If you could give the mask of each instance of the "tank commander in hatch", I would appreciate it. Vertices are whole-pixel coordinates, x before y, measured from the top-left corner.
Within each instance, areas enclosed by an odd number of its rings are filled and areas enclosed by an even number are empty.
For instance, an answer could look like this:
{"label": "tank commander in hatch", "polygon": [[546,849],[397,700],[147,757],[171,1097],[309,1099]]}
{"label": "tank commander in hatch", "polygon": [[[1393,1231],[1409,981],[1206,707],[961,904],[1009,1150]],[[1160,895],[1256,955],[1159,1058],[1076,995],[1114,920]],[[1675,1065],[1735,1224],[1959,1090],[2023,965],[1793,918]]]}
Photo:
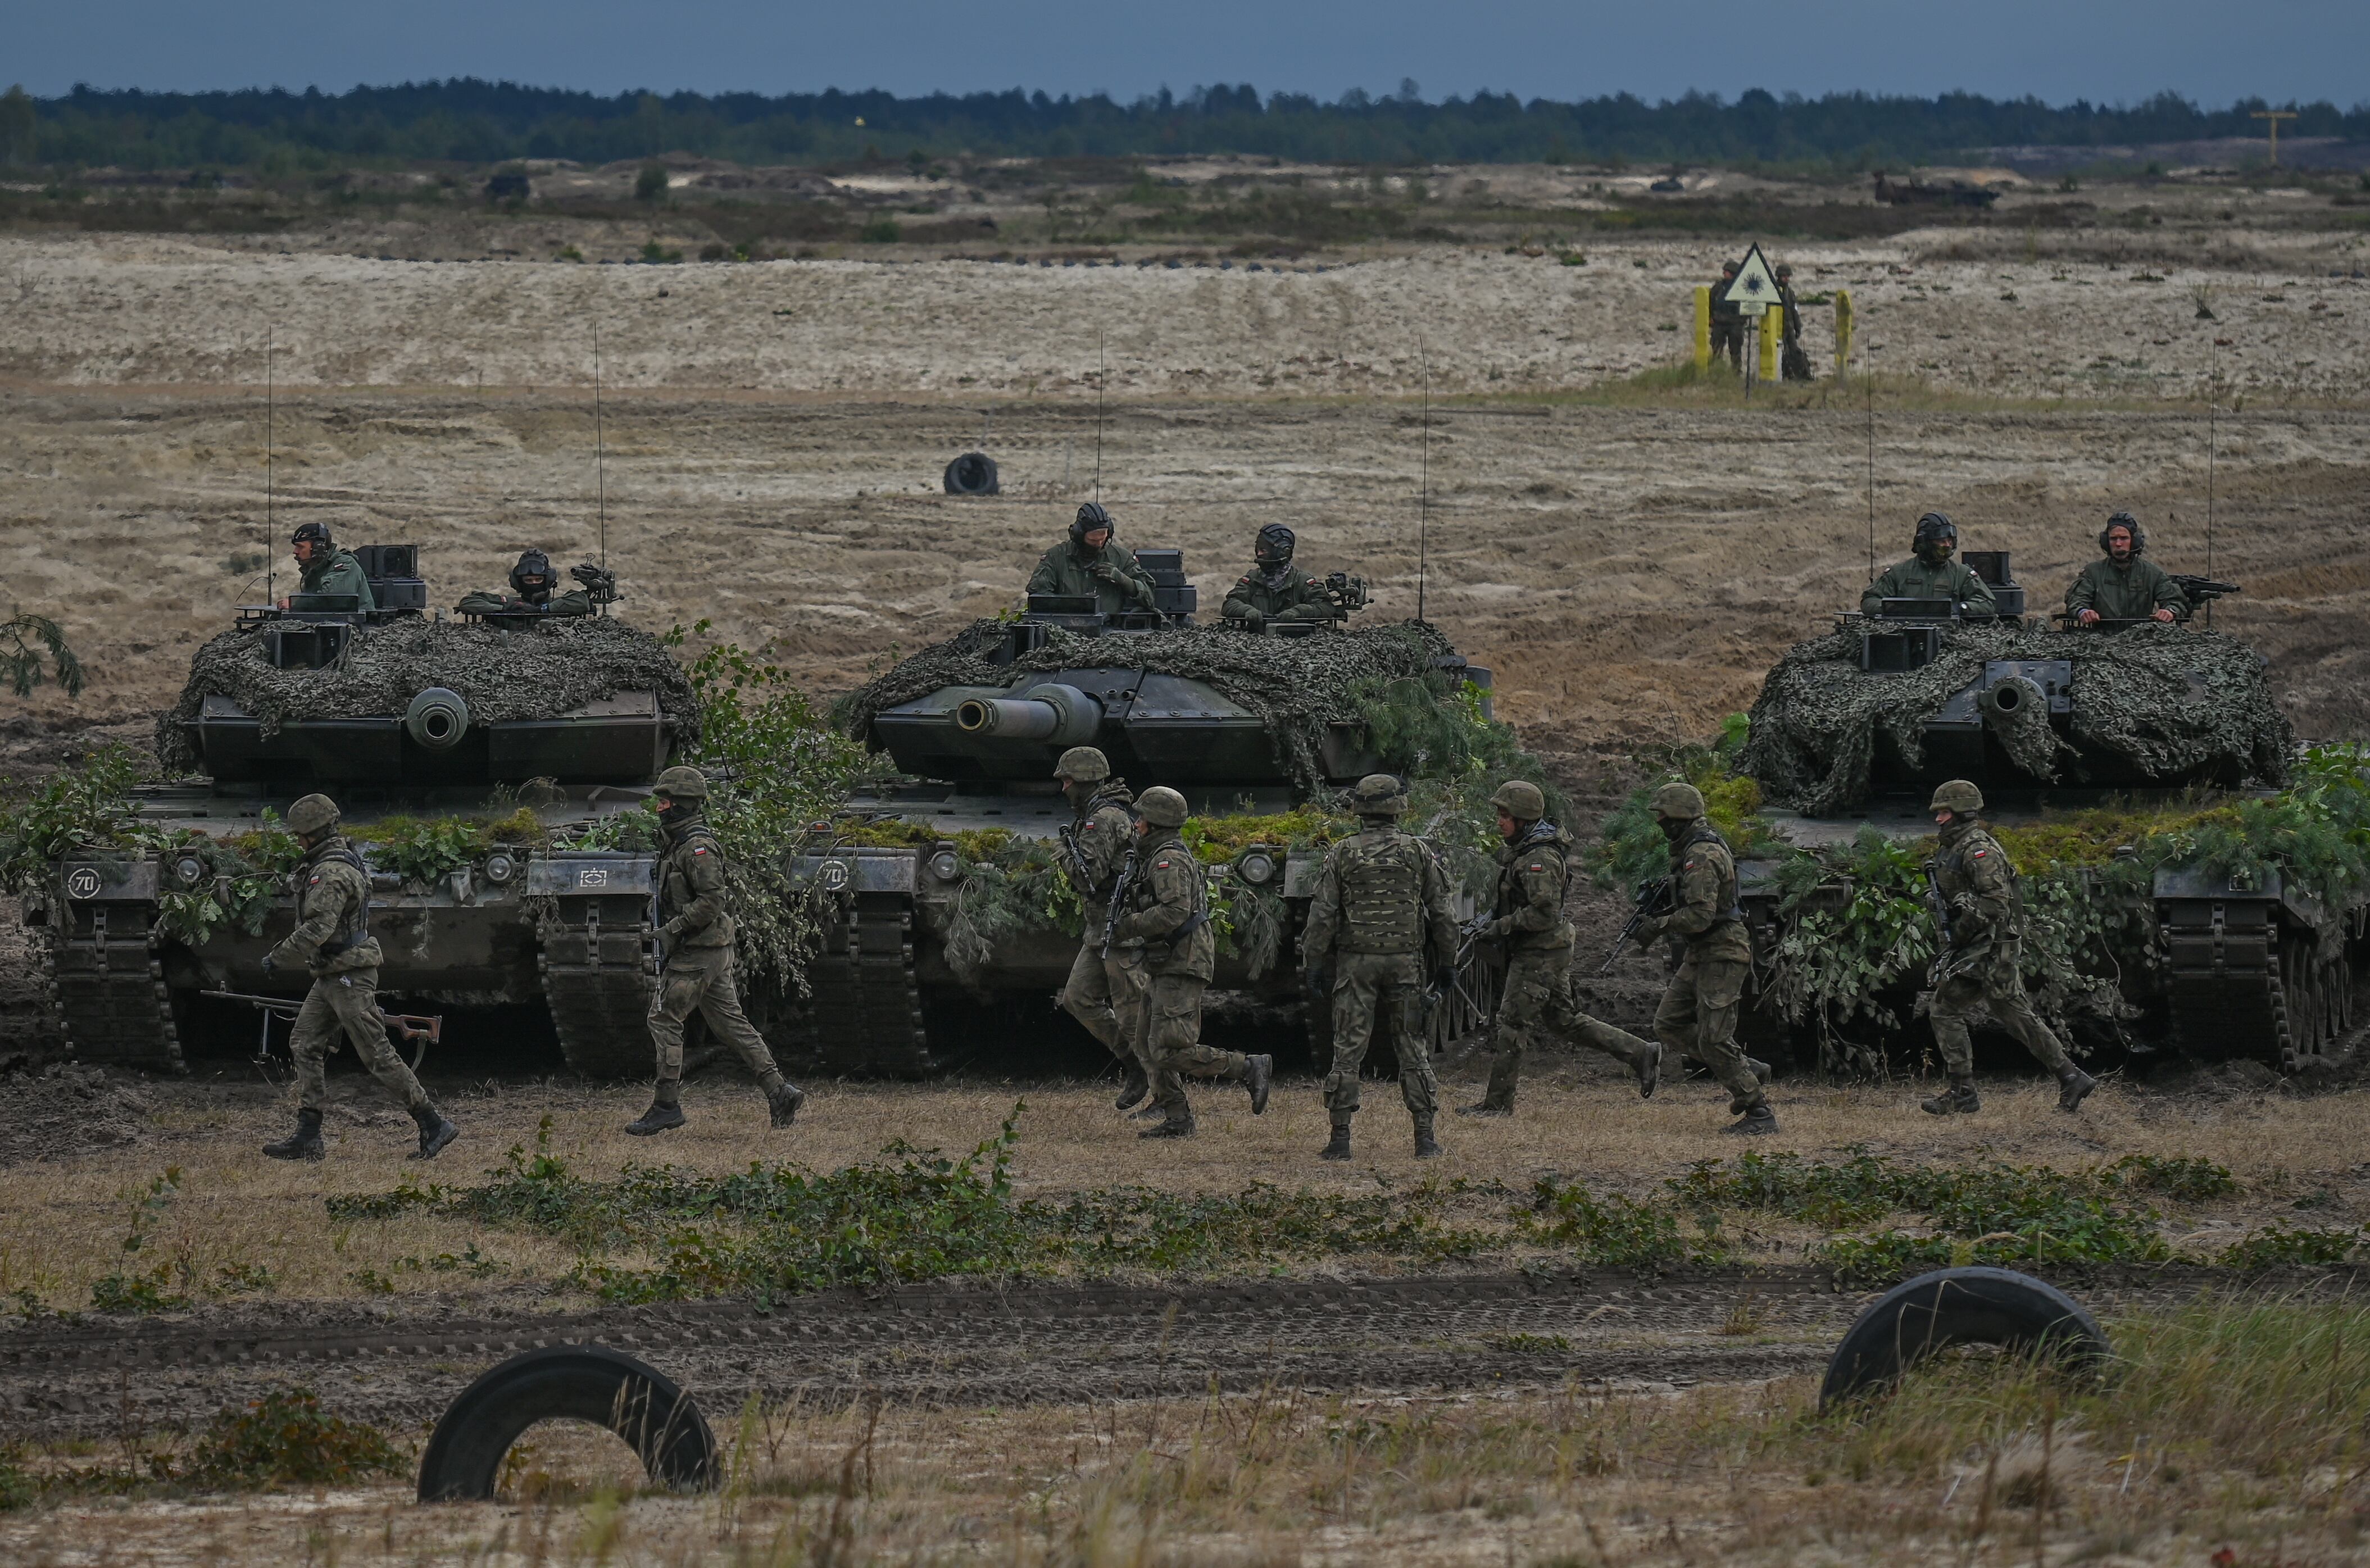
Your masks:
{"label": "tank commander in hatch", "polygon": [[[316,521],[300,524],[292,534],[293,555],[301,574],[297,593],[352,595],[358,600],[356,608],[366,612],[376,608],[367,576],[353,553],[335,546],[328,526]],[[292,607],[292,600],[282,597],[276,606],[284,612]]]}
{"label": "tank commander in hatch", "polygon": [[1949,599],[1963,619],[1994,619],[1998,612],[1989,587],[1971,568],[1952,558],[1958,540],[1956,526],[1945,514],[1930,510],[1918,520],[1913,542],[1913,558],[1887,568],[1864,592],[1859,605],[1862,614],[1873,616],[1880,612],[1886,598]]}
{"label": "tank commander in hatch", "polygon": [[1343,612],[1333,603],[1322,580],[1301,572],[1293,565],[1296,540],[1293,530],[1279,523],[1271,523],[1259,530],[1254,545],[1254,565],[1251,572],[1240,578],[1225,601],[1222,614],[1225,623],[1251,631],[1260,631],[1271,621],[1329,621],[1340,619]]}
{"label": "tank commander in hatch", "polygon": [[465,596],[455,607],[458,613],[474,615],[495,614],[538,614],[555,616],[586,616],[593,612],[591,594],[582,588],[554,596],[558,578],[545,552],[531,547],[523,552],[510,574],[511,595],[477,589]]}
{"label": "tank commander in hatch", "polygon": [[2103,621],[2137,621],[2175,622],[2188,608],[2186,596],[2165,570],[2143,558],[2147,540],[2137,520],[2128,511],[2117,511],[2109,520],[2098,538],[2104,558],[2088,565],[2066,591],[2065,604],[2074,624],[2092,628]]}
{"label": "tank commander in hatch", "polygon": [[1093,595],[1098,613],[1154,610],[1156,601],[1151,576],[1115,538],[1115,524],[1106,508],[1091,500],[1079,508],[1064,542],[1045,552],[1025,589],[1030,595]]}

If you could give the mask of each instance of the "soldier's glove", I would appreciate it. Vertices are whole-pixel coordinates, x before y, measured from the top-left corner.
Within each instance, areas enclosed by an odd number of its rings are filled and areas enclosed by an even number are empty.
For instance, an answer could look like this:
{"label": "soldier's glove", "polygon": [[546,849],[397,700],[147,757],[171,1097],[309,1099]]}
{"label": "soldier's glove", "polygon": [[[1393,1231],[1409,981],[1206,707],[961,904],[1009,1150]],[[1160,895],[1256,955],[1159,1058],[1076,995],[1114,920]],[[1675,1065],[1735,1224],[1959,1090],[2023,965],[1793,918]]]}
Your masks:
{"label": "soldier's glove", "polygon": [[1634,933],[1634,939],[1641,948],[1650,947],[1655,940],[1661,936],[1665,929],[1667,917],[1654,916],[1641,921]]}
{"label": "soldier's glove", "polygon": [[267,953],[261,960],[260,967],[264,975],[268,978],[272,977],[276,972],[277,965],[275,957],[270,954]]}
{"label": "soldier's glove", "polygon": [[1490,917],[1476,917],[1460,927],[1460,937],[1463,942],[1470,943],[1486,939],[1490,936],[1492,921]]}
{"label": "soldier's glove", "polygon": [[1262,612],[1255,609],[1250,609],[1242,613],[1239,618],[1245,629],[1255,633],[1263,631],[1266,618]]}
{"label": "soldier's glove", "polygon": [[1124,586],[1124,580],[1117,568],[1107,562],[1100,562],[1089,568],[1089,573],[1096,580],[1115,588]]}

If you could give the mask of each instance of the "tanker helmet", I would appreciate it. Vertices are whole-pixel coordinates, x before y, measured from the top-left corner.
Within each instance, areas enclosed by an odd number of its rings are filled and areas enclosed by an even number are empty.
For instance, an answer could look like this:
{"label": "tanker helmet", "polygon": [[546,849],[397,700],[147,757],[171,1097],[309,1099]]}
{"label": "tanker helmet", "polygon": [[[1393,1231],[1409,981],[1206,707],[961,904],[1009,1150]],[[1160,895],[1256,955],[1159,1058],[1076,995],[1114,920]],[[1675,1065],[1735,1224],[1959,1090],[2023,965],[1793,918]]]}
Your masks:
{"label": "tanker helmet", "polygon": [[1537,785],[1515,779],[1501,785],[1492,795],[1491,804],[1516,821],[1535,821],[1544,817],[1546,809],[1544,795]]}
{"label": "tanker helmet", "polygon": [[1697,786],[1682,782],[1674,782],[1661,786],[1651,797],[1651,809],[1659,819],[1691,821],[1705,815],[1706,807],[1704,798]]}
{"label": "tanker helmet", "polygon": [[1923,547],[1931,541],[1945,541],[1955,546],[1958,542],[1958,533],[1955,525],[1948,516],[1939,511],[1930,511],[1922,515],[1917,521],[1914,540],[1915,547]]}
{"label": "tanker helmet", "polygon": [[333,542],[329,530],[326,524],[316,521],[305,522],[297,526],[291,535],[291,544],[313,543],[326,549],[332,547]]}
{"label": "tanker helmet", "polygon": [[1107,757],[1099,749],[1088,746],[1076,746],[1064,750],[1057,761],[1053,775],[1058,779],[1080,783],[1096,783],[1110,778],[1111,771]]}
{"label": "tanker helmet", "polygon": [[1401,784],[1394,775],[1375,773],[1363,777],[1352,791],[1351,808],[1361,817],[1397,816],[1407,809],[1407,802]]}
{"label": "tanker helmet", "polygon": [[1147,824],[1159,829],[1181,828],[1188,816],[1187,803],[1180,794],[1166,786],[1156,786],[1145,791],[1136,803],[1137,815]]}
{"label": "tanker helmet", "polygon": [[530,548],[523,552],[510,575],[511,585],[518,596],[533,603],[540,603],[550,597],[556,578],[546,555],[539,549]]}
{"label": "tanker helmet", "polygon": [[2135,558],[2144,554],[2146,541],[2145,532],[2137,519],[2130,511],[2118,511],[2108,519],[2099,536],[2099,546],[2103,554],[2110,553],[2108,534],[2119,527],[2127,531],[2131,538],[2131,555]]}
{"label": "tanker helmet", "polygon": [[1069,532],[1074,544],[1083,544],[1087,533],[1098,530],[1108,531],[1115,535],[1115,524],[1109,511],[1098,502],[1088,501],[1078,509]]}
{"label": "tanker helmet", "polygon": [[668,768],[661,773],[653,787],[653,793],[680,800],[704,800],[708,795],[708,783],[703,773],[695,767],[678,764]]}
{"label": "tanker helmet", "polygon": [[290,830],[301,836],[309,836],[328,831],[337,826],[340,818],[339,807],[326,795],[313,793],[299,798],[289,808],[286,823]]}
{"label": "tanker helmet", "polygon": [[1967,815],[1980,812],[1985,807],[1984,797],[1978,786],[1971,781],[1956,779],[1946,782],[1938,787],[1929,805],[1929,811],[1947,810],[1958,815]]}
{"label": "tanker helmet", "polygon": [[1296,542],[1294,533],[1290,528],[1279,523],[1271,523],[1260,529],[1255,541],[1255,560],[1260,566],[1280,567],[1293,560]]}

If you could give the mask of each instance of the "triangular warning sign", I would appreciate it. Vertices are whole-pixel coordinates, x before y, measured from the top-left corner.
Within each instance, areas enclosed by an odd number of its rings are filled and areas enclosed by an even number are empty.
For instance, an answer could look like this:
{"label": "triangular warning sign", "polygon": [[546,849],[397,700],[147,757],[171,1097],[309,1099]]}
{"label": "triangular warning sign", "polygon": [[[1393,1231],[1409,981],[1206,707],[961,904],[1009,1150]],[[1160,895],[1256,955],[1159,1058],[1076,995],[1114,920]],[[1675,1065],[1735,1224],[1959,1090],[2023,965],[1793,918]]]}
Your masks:
{"label": "triangular warning sign", "polygon": [[1728,286],[1725,296],[1728,302],[1741,308],[1745,314],[1755,315],[1780,303],[1780,290],[1773,273],[1755,243],[1748,250],[1736,277]]}

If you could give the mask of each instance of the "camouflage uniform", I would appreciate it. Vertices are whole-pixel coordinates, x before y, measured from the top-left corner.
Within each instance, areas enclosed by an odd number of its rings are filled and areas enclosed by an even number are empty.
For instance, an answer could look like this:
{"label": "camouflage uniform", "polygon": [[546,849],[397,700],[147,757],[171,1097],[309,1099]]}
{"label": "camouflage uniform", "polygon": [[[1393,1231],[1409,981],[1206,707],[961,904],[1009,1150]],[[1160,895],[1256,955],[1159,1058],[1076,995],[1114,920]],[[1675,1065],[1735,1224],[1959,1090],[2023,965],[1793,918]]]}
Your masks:
{"label": "camouflage uniform", "polygon": [[1303,574],[1288,561],[1273,571],[1259,567],[1239,578],[1225,599],[1222,612],[1225,621],[1250,624],[1281,620],[1332,620],[1340,618],[1319,578]]}
{"label": "camouflage uniform", "polygon": [[1072,834],[1086,872],[1064,857],[1064,871],[1084,910],[1083,940],[1060,997],[1060,1005],[1125,1066],[1141,1066],[1133,1040],[1124,1036],[1116,1012],[1117,957],[1105,957],[1104,941],[1110,898],[1127,853],[1133,830],[1132,795],[1122,780],[1106,777],[1081,807]]}
{"label": "camouflage uniform", "polygon": [[1181,1076],[1248,1081],[1249,1058],[1200,1043],[1202,998],[1214,969],[1215,939],[1208,919],[1208,890],[1204,870],[1173,826],[1150,830],[1134,849],[1134,868],[1115,895],[1116,917],[1111,925],[1112,954],[1116,963],[1115,1001],[1122,1038],[1133,1043],[1151,1075],[1154,1101],[1171,1125],[1190,1126],[1192,1120]]}
{"label": "camouflage uniform", "polygon": [[1953,1080],[1972,1078],[1973,1058],[1968,1018],[1985,1011],[2061,1079],[2075,1069],[2059,1041],[2026,1000],[2020,971],[2021,915],[2015,875],[2004,850],[1975,818],[1962,814],[1941,829],[1935,862],[1936,879],[1951,921],[1950,944],[1929,1005],[1937,1047]]}
{"label": "camouflage uniform", "polygon": [[464,596],[455,607],[456,613],[467,615],[509,614],[560,617],[591,615],[593,608],[589,593],[581,589],[546,598],[539,601],[490,590],[475,590]]}
{"label": "camouflage uniform", "polygon": [[1724,267],[1722,277],[1711,287],[1710,306],[1710,353],[1714,362],[1726,351],[1735,371],[1742,372],[1745,337],[1745,322],[1741,307],[1727,298],[1726,292],[1738,275],[1736,269]]}
{"label": "camouflage uniform", "polygon": [[1676,909],[1642,924],[1638,936],[1645,942],[1668,933],[1685,939],[1684,955],[1654,1017],[1654,1031],[1666,1048],[1701,1062],[1731,1095],[1731,1110],[1742,1114],[1766,1103],[1758,1080],[1734,1039],[1742,993],[1752,967],[1754,948],[1738,903],[1736,873],[1731,850],[1707,820],[1697,817],[1674,836],[1670,863]]}
{"label": "camouflage uniform", "polygon": [[1947,556],[1937,562],[1919,555],[1889,567],[1864,591],[1860,605],[1863,614],[1876,615],[1884,598],[1949,599],[1961,605],[1961,613],[1969,620],[1996,616],[1996,605],[1989,587],[1962,561]]}
{"label": "camouflage uniform", "polygon": [[271,963],[304,963],[314,979],[293,1024],[291,1038],[300,1110],[317,1116],[327,1106],[324,1063],[342,1033],[378,1083],[417,1116],[431,1104],[416,1077],[391,1045],[376,1002],[375,987],[383,949],[368,930],[369,874],[361,858],[338,833],[329,833],[309,849],[298,873],[298,920],[294,930],[270,951]]}
{"label": "camouflage uniform", "polygon": [[1437,1083],[1419,1014],[1428,950],[1434,971],[1445,973],[1455,964],[1458,940],[1448,880],[1432,851],[1418,838],[1398,830],[1392,819],[1368,815],[1356,836],[1332,845],[1323,863],[1304,932],[1304,963],[1312,972],[1329,969],[1333,1059],[1322,1091],[1327,1108],[1340,1127],[1361,1107],[1360,1071],[1382,1008],[1390,1009],[1403,1103],[1419,1124],[1429,1124],[1437,1112]]}
{"label": "camouflage uniform", "polygon": [[[1028,594],[1094,595],[1098,612],[1111,613],[1122,611],[1151,611],[1155,605],[1154,585],[1147,570],[1137,563],[1131,551],[1112,538],[1098,552],[1067,539],[1045,552],[1026,587]],[[1118,582],[1105,581],[1095,574],[1098,567],[1108,567],[1117,574]]]}
{"label": "camouflage uniform", "polygon": [[705,1018],[712,1034],[734,1050],[771,1097],[786,1082],[763,1038],[744,1014],[734,977],[734,924],[725,909],[726,874],[722,853],[700,812],[678,807],[664,815],[664,845],[659,864],[661,931],[668,956],[646,1018],[655,1049],[657,1082],[671,1090],[682,1078],[685,1025],[695,1011]]}
{"label": "camouflage uniform", "polygon": [[2187,613],[2189,607],[2186,596],[2163,569],[2145,559],[2135,556],[2122,565],[2109,558],[2089,563],[2068,589],[2065,601],[2067,611],[2077,614],[2088,608],[2105,620],[2147,620],[2159,609],[2173,611],[2177,616]]}
{"label": "camouflage uniform", "polygon": [[374,611],[374,601],[365,571],[351,552],[341,548],[327,548],[316,544],[312,559],[301,567],[298,593],[355,595],[361,611]]}

